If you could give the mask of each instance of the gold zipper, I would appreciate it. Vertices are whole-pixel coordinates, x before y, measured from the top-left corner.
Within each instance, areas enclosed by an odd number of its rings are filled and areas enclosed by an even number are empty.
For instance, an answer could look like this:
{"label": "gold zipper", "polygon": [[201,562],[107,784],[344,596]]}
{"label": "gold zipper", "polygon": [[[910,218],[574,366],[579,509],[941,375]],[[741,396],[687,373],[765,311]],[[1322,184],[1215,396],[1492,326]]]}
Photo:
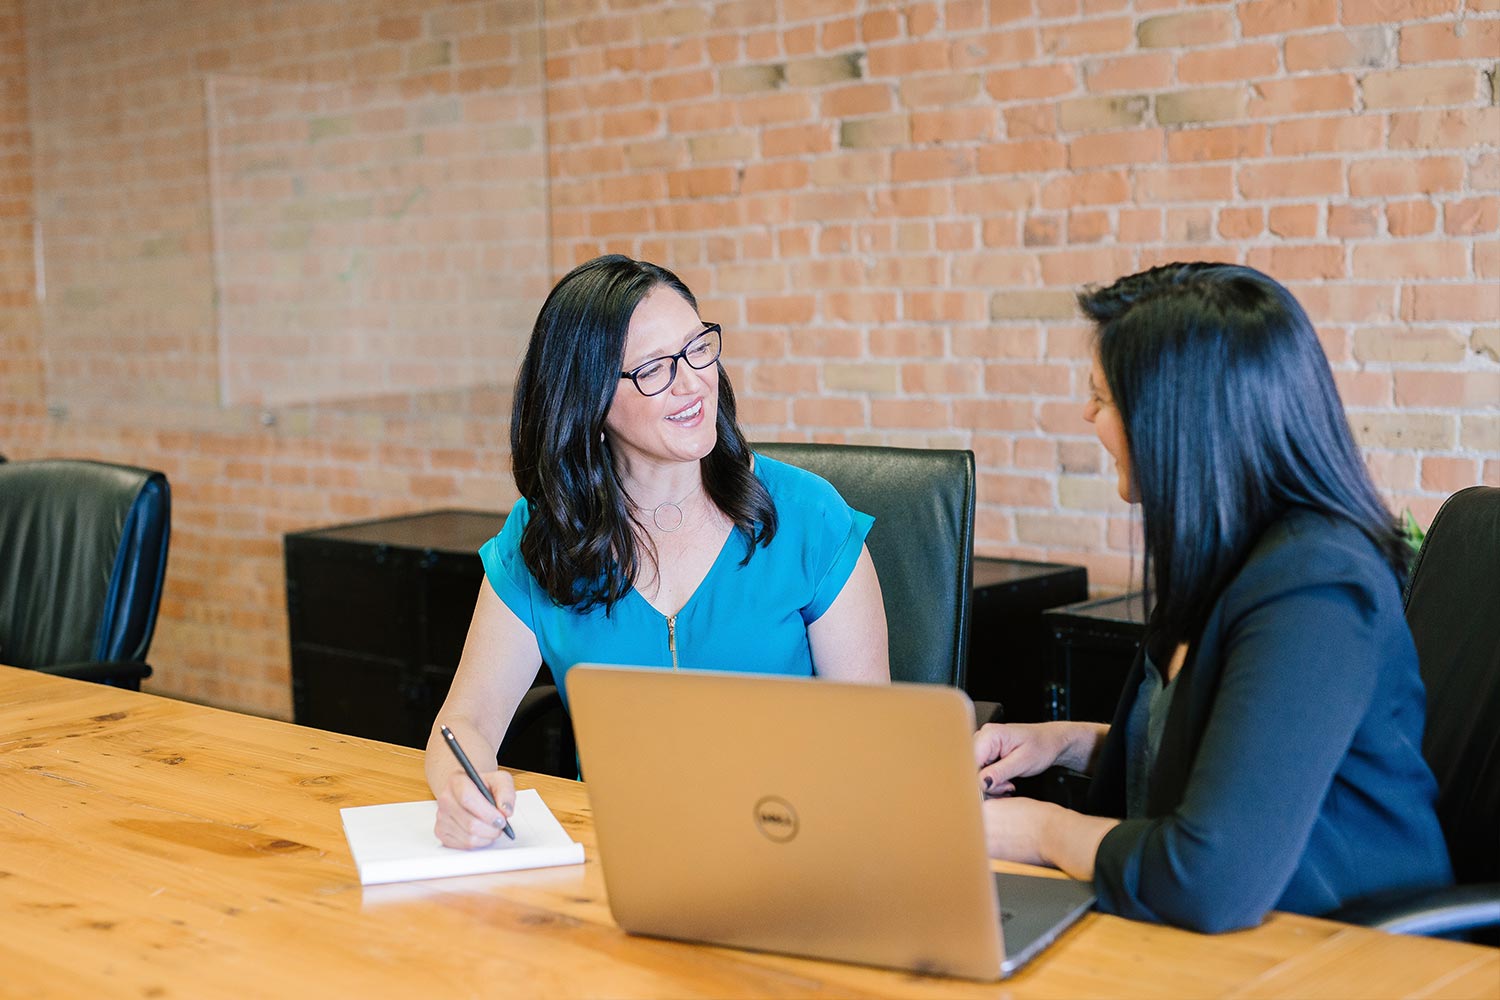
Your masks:
{"label": "gold zipper", "polygon": [[676,615],[666,616],[666,620],[668,631],[668,643],[671,656],[673,672],[678,670],[678,660],[675,633],[675,627]]}

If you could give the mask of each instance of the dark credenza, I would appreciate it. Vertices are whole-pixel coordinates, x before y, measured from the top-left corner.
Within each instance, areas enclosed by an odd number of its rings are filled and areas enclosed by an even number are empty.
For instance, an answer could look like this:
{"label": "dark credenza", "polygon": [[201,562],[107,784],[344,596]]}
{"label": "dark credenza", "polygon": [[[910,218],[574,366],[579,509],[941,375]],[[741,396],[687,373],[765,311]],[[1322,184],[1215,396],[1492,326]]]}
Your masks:
{"label": "dark credenza", "polygon": [[503,526],[505,513],[464,510],[442,510],[286,534],[284,543],[290,635],[294,718],[299,724],[411,746],[424,746],[431,723],[449,688],[466,637],[483,573],[476,549]]}
{"label": "dark credenza", "polygon": [[1112,721],[1127,675],[1145,631],[1146,613],[1140,592],[1059,607],[1041,612],[1052,651],[1043,692],[1046,700],[1044,718],[1108,723]]}
{"label": "dark credenza", "polygon": [[1045,675],[1050,653],[1050,637],[1041,617],[1045,609],[1081,601],[1088,597],[1087,573],[1083,566],[983,557],[974,559],[967,692],[975,700],[1002,703],[1006,722],[1046,720]]}
{"label": "dark credenza", "polygon": [[[1141,593],[1120,595],[1042,611],[1050,651],[1044,686],[1044,719],[1065,720],[1111,723],[1130,669],[1144,634],[1147,615]],[[1087,793],[1088,778],[1056,767],[1037,777],[1018,783],[1020,793],[1048,799],[1074,809],[1082,808]]]}
{"label": "dark credenza", "polygon": [[[284,545],[291,647],[294,719],[299,724],[411,746],[423,746],[457,667],[483,573],[476,550],[504,524],[505,512],[446,509],[286,534]],[[980,557],[975,559],[968,690],[976,700],[1003,701],[1011,721],[1041,719],[1048,638],[1041,610],[1087,596],[1086,570],[1078,566]],[[545,667],[539,682],[551,683]]]}

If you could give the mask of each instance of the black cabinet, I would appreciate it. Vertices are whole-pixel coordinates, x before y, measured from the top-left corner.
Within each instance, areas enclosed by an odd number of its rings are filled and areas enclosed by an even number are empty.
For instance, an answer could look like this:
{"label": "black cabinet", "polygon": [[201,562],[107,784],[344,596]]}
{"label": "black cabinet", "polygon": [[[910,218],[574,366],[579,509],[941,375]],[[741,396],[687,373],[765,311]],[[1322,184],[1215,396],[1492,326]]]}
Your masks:
{"label": "black cabinet", "polygon": [[[1044,719],[1111,723],[1127,677],[1144,634],[1147,614],[1140,592],[1053,608],[1042,613],[1051,648],[1046,670]],[[1017,783],[1019,793],[1053,801],[1073,809],[1081,809],[1087,796],[1088,777],[1054,767],[1043,774]]]}
{"label": "black cabinet", "polygon": [[1045,691],[1045,719],[1111,722],[1127,675],[1145,631],[1146,612],[1140,592],[1054,608],[1042,613],[1052,648]]}
{"label": "black cabinet", "polygon": [[[289,533],[284,540],[291,649],[294,719],[299,724],[416,747],[425,745],[430,726],[449,688],[460,657],[483,573],[477,549],[504,526],[505,512],[448,509]],[[1086,571],[1080,566],[983,557],[975,559],[967,691],[977,700],[1002,702],[1011,721],[1043,719],[1048,633],[1041,618],[1044,609],[1087,597]],[[525,761],[524,735],[501,751],[507,761]],[[551,683],[551,674],[544,666],[537,683]],[[557,739],[550,728],[537,739]]]}
{"label": "black cabinet", "polygon": [[503,526],[505,513],[458,510],[439,511],[292,533],[284,539],[291,651],[294,719],[297,723],[411,746],[422,747],[458,663],[483,573],[476,549]]}
{"label": "black cabinet", "polygon": [[1087,573],[1083,566],[1020,560],[978,557],[974,560],[967,690],[975,701],[1001,702],[1006,722],[1046,720],[1045,675],[1050,648],[1050,635],[1042,619],[1043,610],[1084,600],[1088,597]]}

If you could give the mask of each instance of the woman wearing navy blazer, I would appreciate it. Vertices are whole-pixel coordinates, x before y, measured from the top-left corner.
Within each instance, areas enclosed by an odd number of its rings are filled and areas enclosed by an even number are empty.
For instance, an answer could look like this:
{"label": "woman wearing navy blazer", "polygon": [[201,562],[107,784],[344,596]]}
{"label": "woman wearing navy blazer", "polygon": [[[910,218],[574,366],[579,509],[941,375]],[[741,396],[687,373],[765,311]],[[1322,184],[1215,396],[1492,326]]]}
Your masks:
{"label": "woman wearing navy blazer", "polygon": [[[1247,266],[1199,263],[1160,266],[1079,296],[1098,331],[1085,416],[1116,463],[1120,496],[1140,505],[1144,531],[1143,577],[1154,604],[1146,636],[1111,726],[1069,722],[984,727],[975,737],[990,849],[995,857],[1052,865],[1095,884],[1103,911],[1207,932],[1256,925],[1272,908],[1317,915],[1383,890],[1448,884],[1453,877],[1434,809],[1435,781],[1421,754],[1425,698],[1399,595],[1407,554],[1396,523],[1376,494],[1350,432],[1324,353],[1307,316],[1286,288]],[[1014,796],[1012,779],[1037,773],[1056,763],[1094,774],[1085,813]]]}

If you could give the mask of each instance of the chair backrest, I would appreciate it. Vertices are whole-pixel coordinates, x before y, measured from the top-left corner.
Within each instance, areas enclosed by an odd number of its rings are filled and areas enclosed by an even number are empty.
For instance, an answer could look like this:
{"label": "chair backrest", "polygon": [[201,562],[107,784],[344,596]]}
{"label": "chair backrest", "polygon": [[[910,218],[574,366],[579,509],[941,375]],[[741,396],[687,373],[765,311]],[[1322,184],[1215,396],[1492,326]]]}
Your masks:
{"label": "chair backrest", "polygon": [[1439,783],[1438,813],[1459,883],[1490,882],[1500,879],[1500,712],[1500,488],[1479,486],[1457,492],[1443,504],[1430,526],[1411,573],[1406,590],[1406,616],[1414,638],[1427,695],[1427,711],[1424,753]]}
{"label": "chair backrest", "polygon": [[799,443],[762,443],[751,446],[761,455],[809,470],[829,481],[852,507],[876,518],[866,542],[880,581],[888,624],[891,674],[894,680],[945,684],[963,687],[966,677],[972,579],[975,496],[975,465],[972,451]]}
{"label": "chair backrest", "polygon": [[152,637],[161,593],[170,529],[170,495],[165,475],[151,470],[93,461],[48,459],[0,464],[0,663],[29,668],[106,660],[144,662]]}

